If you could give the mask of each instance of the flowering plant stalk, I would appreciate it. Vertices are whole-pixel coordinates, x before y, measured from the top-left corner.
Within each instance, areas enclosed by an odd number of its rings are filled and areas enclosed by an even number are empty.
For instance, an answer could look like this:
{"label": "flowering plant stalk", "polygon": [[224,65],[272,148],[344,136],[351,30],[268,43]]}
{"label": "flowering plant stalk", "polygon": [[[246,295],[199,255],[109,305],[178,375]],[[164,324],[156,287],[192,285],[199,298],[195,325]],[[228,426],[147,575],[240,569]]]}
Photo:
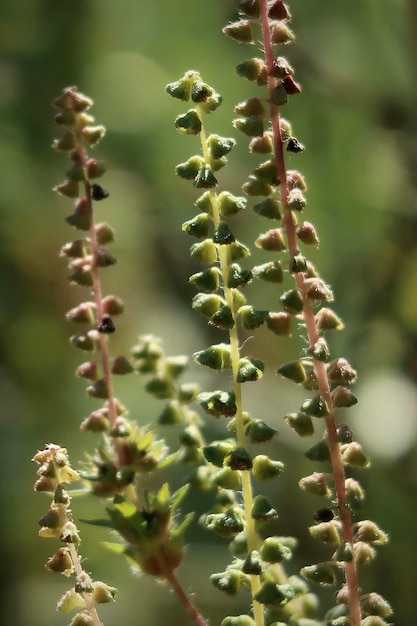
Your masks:
{"label": "flowering plant stalk", "polygon": [[[343,323],[330,306],[334,294],[308,258],[309,246],[318,247],[319,237],[307,208],[306,183],[300,171],[288,167],[288,160],[305,149],[281,111],[302,89],[281,49],[294,41],[290,10],[282,0],[238,0],[236,20],[224,27],[224,33],[239,43],[252,45],[259,40],[262,55],[243,60],[237,67],[237,74],[251,82],[255,91],[235,107],[234,129],[250,138],[249,150],[258,160],[237,196],[226,188],[223,171],[236,146],[237,140],[208,130],[223,98],[193,69],[165,87],[169,95],[188,105],[175,119],[175,127],[185,137],[199,137],[199,152],[178,165],[175,173],[195,188],[197,213],[182,224],[182,230],[195,240],[190,249],[191,258],[202,266],[188,278],[197,291],[191,305],[219,335],[219,341],[192,354],[193,361],[216,372],[217,389],[205,390],[181,378],[191,363],[187,355],[165,356],[160,339],[148,333],[140,336],[129,357],[111,354],[109,338],[117,330],[113,318],[123,312],[123,302],[115,295],[102,296],[100,272],[117,261],[107,248],[115,234],[109,224],[96,221],[96,205],[110,194],[93,180],[105,173],[104,164],[87,153],[105,134],[88,112],[93,102],[71,86],[53,102],[59,111],[54,120],[65,129],[53,148],[68,153],[72,163],[65,180],[54,189],[76,203],[67,223],[85,235],[64,245],[61,253],[68,261],[70,283],[91,290],[92,297],[67,313],[67,320],[84,327],[70,342],[93,357],[76,368],[78,376],[89,381],[87,395],[103,404],[84,419],[80,428],[98,434],[98,445],[78,474],[70,468],[65,448],[50,444],[33,458],[41,465],[35,489],[54,494],[53,506],[41,522],[41,536],[54,536],[65,544],[52,559],[54,571],[77,576],[68,610],[81,608],[71,624],[101,624],[93,602],[113,600],[116,589],[90,581],[74,546],[80,539],[69,510],[70,495],[62,486],[77,479],[85,492],[101,496],[107,515],[87,522],[109,528],[119,537],[106,548],[125,556],[136,569],[169,585],[197,626],[209,623],[179,582],[176,571],[183,559],[185,534],[194,514],[178,515],[181,503],[198,489],[212,494],[212,508],[199,518],[202,525],[229,543],[231,559],[224,571],[211,573],[211,584],[230,597],[245,589],[250,595],[247,613],[225,616],[221,626],[384,626],[393,610],[377,592],[361,590],[360,569],[375,560],[375,547],[386,542],[388,536],[372,521],[359,518],[364,498],[362,486],[351,473],[368,467],[371,463],[347,424],[339,420],[342,412],[358,402],[350,388],[358,376],[346,358],[334,355],[326,339],[330,331],[343,329]],[[307,345],[291,362],[283,362],[277,343],[276,370],[281,377],[302,387],[309,393],[298,409],[281,417],[302,438],[321,432],[319,439],[304,452],[306,457],[324,468],[300,479],[300,488],[322,499],[309,530],[313,538],[332,550],[317,563],[306,564],[297,572],[291,564],[299,539],[276,534],[278,515],[285,516],[285,507],[272,504],[269,494],[285,467],[279,458],[271,458],[268,443],[276,440],[277,429],[246,410],[246,391],[263,376],[266,365],[246,351],[245,335],[264,325],[279,342],[299,331]],[[140,428],[114,393],[116,377],[134,372],[146,379],[145,390],[164,403],[157,422],[177,428],[179,445],[171,450],[154,427]],[[251,245],[235,236],[241,213],[247,208],[270,226],[253,244],[265,257],[261,264],[250,265]],[[152,490],[144,489],[143,476],[178,465],[186,479],[177,491],[165,482]],[[280,310],[250,304],[251,282],[274,285]],[[208,415],[227,424],[227,438],[212,441],[202,432]],[[336,604],[322,614],[314,585],[331,588]],[[272,394],[271,401],[279,408],[279,400]]]}

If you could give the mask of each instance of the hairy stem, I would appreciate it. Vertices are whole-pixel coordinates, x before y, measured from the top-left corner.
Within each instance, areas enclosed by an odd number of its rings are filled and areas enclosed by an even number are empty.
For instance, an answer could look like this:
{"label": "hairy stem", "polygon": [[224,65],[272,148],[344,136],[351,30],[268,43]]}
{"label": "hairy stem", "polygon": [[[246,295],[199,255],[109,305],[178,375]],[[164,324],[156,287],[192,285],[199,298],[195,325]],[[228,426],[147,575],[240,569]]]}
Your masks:
{"label": "hairy stem", "polygon": [[[328,405],[330,414],[325,418],[326,428],[326,436],[329,447],[341,524],[343,540],[353,546],[353,530],[350,512],[344,505],[346,493],[345,488],[345,473],[337,436],[335,412],[325,365],[324,363],[314,359],[314,366],[320,394]],[[296,229],[292,213],[287,207],[288,194],[287,175],[280,129],[280,119],[278,106],[270,101],[270,112],[273,134],[274,149],[277,166],[277,172],[280,183],[280,195],[283,208],[283,225],[287,238],[289,251],[292,256],[298,252]],[[350,622],[351,626],[360,626],[361,618],[359,589],[356,564],[354,560],[350,562],[344,562],[345,575],[348,591]],[[261,25],[268,76],[268,88],[271,99],[273,91],[276,85],[276,79],[269,75],[273,65],[274,56],[270,34],[268,11],[268,5],[266,0],[260,0],[261,16]],[[295,274],[295,281],[303,300],[303,314],[310,346],[314,346],[319,338],[310,301],[307,295],[307,288],[304,274],[300,272]]]}
{"label": "hairy stem", "polygon": [[[93,601],[91,593],[83,592],[82,594],[85,601],[88,612],[91,617],[94,626],[103,626],[103,623],[100,619],[97,610]],[[79,578],[84,574],[84,571],[81,564],[81,559],[74,544],[69,542],[68,547],[71,559],[74,569],[76,577]]]}

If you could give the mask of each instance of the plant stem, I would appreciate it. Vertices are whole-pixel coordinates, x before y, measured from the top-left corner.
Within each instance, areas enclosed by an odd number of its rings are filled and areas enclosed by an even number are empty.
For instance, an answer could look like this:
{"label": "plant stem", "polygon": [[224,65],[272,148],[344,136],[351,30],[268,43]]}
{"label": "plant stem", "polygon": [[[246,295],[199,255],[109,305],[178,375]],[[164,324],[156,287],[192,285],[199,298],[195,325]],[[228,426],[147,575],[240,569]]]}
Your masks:
{"label": "plant stem", "polygon": [[[242,393],[241,383],[237,380],[239,360],[240,356],[239,341],[232,290],[227,286],[229,265],[226,246],[218,245],[218,255],[224,294],[226,302],[232,312],[234,324],[229,333],[233,382],[233,391],[235,396],[236,412],[235,418],[236,422],[236,437],[238,446],[246,449],[246,438],[244,428]],[[251,480],[249,471],[240,471],[244,511],[246,523],[246,532],[248,552],[259,549],[260,540],[251,514],[253,503],[253,497]],[[260,576],[251,574],[250,579],[254,618],[256,626],[264,626],[264,615],[262,605],[254,599],[261,586]],[[210,200],[212,209],[214,228],[218,228],[220,221],[220,213],[217,195],[214,189],[210,189]],[[200,135],[203,156],[206,163],[211,159],[208,151],[205,131],[201,113],[199,112],[200,119],[202,123]]]}
{"label": "plant stem", "polygon": [[[91,617],[93,621],[94,626],[104,626],[100,619],[94,603],[92,599],[91,593],[83,592],[83,597],[85,601],[88,612]],[[80,555],[79,555],[75,546],[73,543],[69,543],[68,547],[70,554],[75,573],[77,578],[80,578],[84,573],[81,563]]]}
{"label": "plant stem", "polygon": [[[287,207],[288,194],[287,175],[280,129],[280,119],[278,106],[272,103],[272,94],[276,84],[276,79],[270,76],[274,58],[269,26],[268,5],[266,0],[260,0],[260,6],[261,14],[260,18],[268,77],[268,88],[270,96],[270,113],[273,135],[274,149],[277,166],[277,174],[280,181],[280,195],[283,208],[283,225],[287,238],[290,255],[296,254],[298,250],[295,225],[292,213]],[[345,488],[345,473],[337,436],[335,412],[325,365],[323,362],[314,359],[314,365],[319,391],[329,408],[329,415],[325,418],[326,434],[333,470],[336,494],[340,517],[343,541],[349,543],[353,548],[353,530],[351,516],[349,510],[344,506],[346,493]],[[360,601],[356,563],[353,559],[352,562],[343,561],[348,592],[350,622],[350,626],[360,626],[361,618]],[[307,288],[304,274],[300,272],[295,274],[296,285],[302,295],[303,305],[303,314],[310,346],[314,346],[319,338],[314,316],[310,301],[307,295]]]}

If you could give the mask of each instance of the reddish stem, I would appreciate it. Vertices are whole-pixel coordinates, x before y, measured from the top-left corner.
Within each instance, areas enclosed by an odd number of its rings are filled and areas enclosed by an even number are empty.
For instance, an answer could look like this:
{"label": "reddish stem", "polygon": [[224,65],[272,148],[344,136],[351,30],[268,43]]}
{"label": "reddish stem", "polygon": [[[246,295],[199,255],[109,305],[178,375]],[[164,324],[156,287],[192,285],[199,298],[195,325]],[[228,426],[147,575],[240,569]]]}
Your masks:
{"label": "reddish stem", "polygon": [[[268,77],[268,87],[270,98],[270,113],[273,135],[274,150],[277,166],[277,173],[280,184],[280,195],[283,208],[283,226],[286,233],[290,255],[295,255],[298,251],[296,228],[292,213],[287,207],[288,194],[286,165],[285,165],[283,145],[281,137],[279,107],[272,102],[273,91],[276,86],[276,79],[269,75],[273,65],[274,57],[270,33],[267,0],[260,0],[260,6],[261,14],[260,18]],[[337,439],[337,433],[335,413],[325,363],[314,359],[314,365],[319,391],[329,408],[329,415],[325,418],[326,434],[333,470],[337,502],[339,509],[343,541],[353,545],[353,529],[351,516],[349,510],[344,506],[346,494],[345,483],[345,473],[339,445]],[[350,562],[343,561],[348,592],[350,621],[351,626],[360,626],[361,618],[359,589],[356,564],[354,560]],[[311,303],[307,295],[307,287],[304,274],[300,272],[295,274],[295,280],[303,301],[303,314],[310,346],[314,346],[319,338]]]}

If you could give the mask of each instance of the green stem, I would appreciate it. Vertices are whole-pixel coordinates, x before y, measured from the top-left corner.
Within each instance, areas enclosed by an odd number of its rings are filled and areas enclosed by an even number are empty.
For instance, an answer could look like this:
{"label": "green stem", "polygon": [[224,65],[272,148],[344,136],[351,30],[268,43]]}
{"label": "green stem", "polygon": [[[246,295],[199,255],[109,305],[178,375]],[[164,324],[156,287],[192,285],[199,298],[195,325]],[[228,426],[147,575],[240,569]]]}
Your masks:
{"label": "green stem", "polygon": [[[233,385],[233,390],[235,395],[236,413],[235,417],[237,442],[239,447],[246,448],[246,437],[244,429],[242,394],[241,384],[237,379],[240,354],[236,315],[232,290],[227,286],[229,263],[227,253],[227,246],[217,245],[218,255],[225,300],[233,315],[234,325],[229,331]],[[255,522],[251,514],[253,503],[252,485],[249,470],[240,472],[246,528],[247,543],[249,552],[259,548],[260,540],[255,527]],[[250,579],[254,618],[256,626],[264,626],[263,606],[253,598],[261,587],[260,576],[251,574]],[[214,226],[215,230],[220,224],[220,212],[217,194],[214,189],[210,189],[210,199]],[[199,116],[202,123],[200,135],[203,156],[206,163],[210,163],[210,156],[208,151],[205,131],[201,111],[199,111]]]}
{"label": "green stem", "polygon": [[[84,592],[82,595],[85,601],[88,612],[90,616],[93,621],[93,626],[103,626],[103,623],[100,619],[97,610],[93,601],[91,593]],[[69,543],[68,547],[75,574],[78,579],[84,574],[84,571],[81,564],[81,560],[76,548],[73,543]]]}
{"label": "green stem", "polygon": [[[280,130],[280,118],[278,106],[272,103],[272,95],[277,80],[269,75],[274,59],[273,49],[270,34],[268,12],[268,5],[266,0],[260,0],[261,16],[260,20],[268,75],[268,88],[270,96],[270,114],[273,133],[274,150],[277,164],[277,174],[280,181],[280,195],[283,208],[283,225],[287,238],[289,251],[292,256],[298,251],[295,222],[292,213],[287,207],[288,193],[286,168]],[[325,418],[326,428],[326,436],[329,448],[333,471],[337,501],[339,509],[343,540],[353,546],[353,529],[350,511],[344,506],[346,494],[345,485],[345,473],[339,445],[337,439],[336,419],[325,364],[314,359],[314,366],[318,384],[319,392],[328,405],[330,414]],[[350,622],[351,626],[360,626],[361,619],[360,600],[356,563],[353,559],[351,562],[343,562],[348,593]],[[302,296],[303,302],[303,314],[310,346],[314,346],[319,338],[315,322],[314,314],[308,297],[305,276],[301,273],[296,273],[295,278],[296,284]]]}

